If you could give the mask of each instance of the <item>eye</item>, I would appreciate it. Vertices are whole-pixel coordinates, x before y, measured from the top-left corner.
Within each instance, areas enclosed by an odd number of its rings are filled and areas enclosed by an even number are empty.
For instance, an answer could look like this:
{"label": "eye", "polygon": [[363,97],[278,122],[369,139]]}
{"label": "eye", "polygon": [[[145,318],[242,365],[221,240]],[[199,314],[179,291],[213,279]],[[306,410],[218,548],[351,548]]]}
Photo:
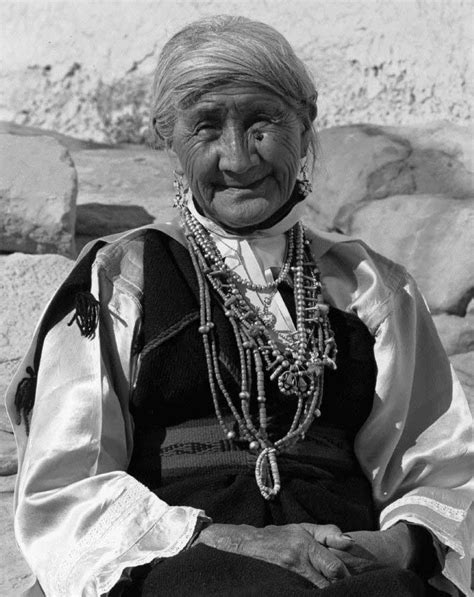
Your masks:
{"label": "eye", "polygon": [[196,132],[200,132],[202,130],[206,130],[214,128],[214,124],[209,122],[202,122],[204,123],[200,123],[195,127]]}
{"label": "eye", "polygon": [[194,129],[194,134],[200,136],[204,136],[204,137],[216,135],[218,131],[218,124],[214,122],[210,121],[202,121],[197,124]]}
{"label": "eye", "polygon": [[265,132],[270,132],[274,127],[279,125],[282,121],[281,115],[279,113],[273,112],[259,112],[253,115],[248,124],[252,136],[258,141],[263,141]]}

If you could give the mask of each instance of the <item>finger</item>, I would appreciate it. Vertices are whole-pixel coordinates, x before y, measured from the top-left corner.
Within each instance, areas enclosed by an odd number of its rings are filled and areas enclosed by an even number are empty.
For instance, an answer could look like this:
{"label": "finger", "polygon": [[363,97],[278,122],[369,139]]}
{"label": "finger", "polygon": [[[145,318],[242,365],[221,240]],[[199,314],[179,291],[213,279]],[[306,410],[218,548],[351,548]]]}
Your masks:
{"label": "finger", "polygon": [[311,582],[318,588],[323,589],[329,586],[330,584],[329,580],[324,577],[323,575],[318,572],[311,566],[303,572],[298,571],[298,573]]}
{"label": "finger", "polygon": [[350,548],[354,545],[355,541],[351,536],[340,532],[341,533],[335,534],[331,534],[327,536],[323,543],[323,545],[329,548],[333,548],[342,550],[346,550]]}
{"label": "finger", "polygon": [[367,559],[363,557],[359,557],[347,551],[337,550],[330,548],[330,551],[340,558],[344,563],[351,575],[356,575],[368,571],[378,570],[384,567],[383,565],[372,559]]}
{"label": "finger", "polygon": [[333,581],[351,576],[347,568],[340,558],[330,551],[316,542],[315,542],[308,551],[310,561],[315,570],[324,576],[328,581]]}
{"label": "finger", "polygon": [[325,577],[320,574],[314,574],[314,579],[308,579],[316,586],[321,589],[323,589],[329,586],[331,584],[330,583]]}
{"label": "finger", "polygon": [[320,543],[326,547],[330,547],[343,550],[347,549],[353,545],[354,541],[350,535],[344,534],[338,526],[332,524],[324,525],[305,524],[305,529],[312,534],[313,537]]}

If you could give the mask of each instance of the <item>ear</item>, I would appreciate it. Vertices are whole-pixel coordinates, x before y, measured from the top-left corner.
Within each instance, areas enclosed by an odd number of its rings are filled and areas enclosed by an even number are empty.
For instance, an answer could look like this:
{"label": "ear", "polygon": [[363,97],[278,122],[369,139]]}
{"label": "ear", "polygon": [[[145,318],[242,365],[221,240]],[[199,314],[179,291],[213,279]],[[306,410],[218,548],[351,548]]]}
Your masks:
{"label": "ear", "polygon": [[300,157],[302,158],[306,157],[310,141],[310,130],[306,128],[304,128],[301,134],[301,152]]}
{"label": "ear", "polygon": [[184,171],[182,167],[179,159],[178,156],[172,147],[167,147],[165,151],[166,151],[169,160],[171,165],[172,170],[181,176],[184,176]]}

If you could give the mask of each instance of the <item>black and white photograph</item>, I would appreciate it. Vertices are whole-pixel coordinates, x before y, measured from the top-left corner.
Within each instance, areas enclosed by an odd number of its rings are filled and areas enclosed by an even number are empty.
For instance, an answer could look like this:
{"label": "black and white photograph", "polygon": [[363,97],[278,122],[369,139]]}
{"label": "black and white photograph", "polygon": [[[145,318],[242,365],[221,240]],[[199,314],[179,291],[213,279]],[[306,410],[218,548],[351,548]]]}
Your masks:
{"label": "black and white photograph", "polygon": [[473,0],[0,0],[0,596],[7,597],[468,597],[473,596],[474,518],[474,5]]}

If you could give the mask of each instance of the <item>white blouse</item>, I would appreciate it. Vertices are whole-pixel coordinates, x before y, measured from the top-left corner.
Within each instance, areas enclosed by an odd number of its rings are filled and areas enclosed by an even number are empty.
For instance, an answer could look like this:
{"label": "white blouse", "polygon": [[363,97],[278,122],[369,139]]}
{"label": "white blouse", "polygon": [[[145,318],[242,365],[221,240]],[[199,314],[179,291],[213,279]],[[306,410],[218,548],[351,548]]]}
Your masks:
{"label": "white blouse", "polygon": [[[92,269],[92,292],[102,305],[98,332],[93,339],[83,339],[77,326],[67,327],[71,313],[55,325],[45,337],[29,436],[23,422],[18,425],[14,402],[16,388],[32,361],[38,327],[29,350],[7,393],[7,406],[16,436],[19,455],[19,471],[15,496],[15,530],[18,543],[38,582],[31,595],[85,597],[107,594],[129,568],[163,557],[171,557],[186,547],[203,512],[189,507],[169,506],[126,472],[133,449],[133,426],[128,404],[137,369],[131,346],[141,323],[143,233],[139,229],[114,238],[98,253]],[[435,537],[443,572],[431,582],[454,595],[457,587],[469,595],[471,542],[469,516],[473,495],[473,464],[472,417],[462,390],[451,369],[424,302],[412,279],[401,267],[375,253],[359,242],[339,235],[309,233],[321,271],[326,300],[338,308],[356,313],[374,336],[378,374],[373,410],[356,438],[355,449],[358,460],[372,484],[374,499],[380,513],[381,530],[403,520],[426,526]],[[243,240],[226,234],[205,220],[230,267],[257,282],[271,279],[271,268],[281,266],[285,249],[284,232],[298,215],[298,209],[273,228]],[[270,304],[279,329],[292,329],[293,322],[278,292]],[[182,231],[176,222],[153,226],[185,244]]]}

